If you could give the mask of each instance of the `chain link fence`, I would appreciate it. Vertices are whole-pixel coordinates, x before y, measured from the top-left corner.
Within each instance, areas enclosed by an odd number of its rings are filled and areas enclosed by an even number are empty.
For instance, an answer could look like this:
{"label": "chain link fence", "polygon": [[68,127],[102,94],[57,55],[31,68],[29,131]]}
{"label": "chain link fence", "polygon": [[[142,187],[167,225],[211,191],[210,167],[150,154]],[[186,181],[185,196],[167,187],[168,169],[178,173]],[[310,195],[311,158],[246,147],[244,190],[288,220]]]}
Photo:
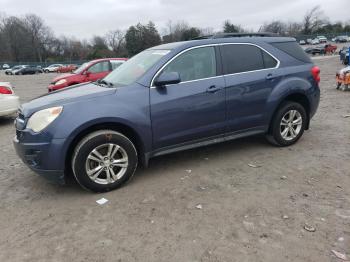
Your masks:
{"label": "chain link fence", "polygon": [[1,70],[2,66],[6,64],[10,66],[11,67],[18,65],[24,65],[35,66],[39,66],[43,68],[53,64],[58,64],[69,65],[73,64],[78,66],[83,64],[84,63],[88,61],[86,60],[76,60],[72,61],[68,61],[52,62],[42,62],[24,61],[20,61],[16,62],[10,61],[6,61],[0,62],[0,68]]}
{"label": "chain link fence", "polygon": [[297,41],[310,39],[314,39],[318,36],[324,36],[330,41],[336,37],[339,36],[350,36],[350,32],[345,32],[341,33],[335,33],[321,34],[323,33],[318,34],[304,35],[298,35],[293,37],[296,38]]}

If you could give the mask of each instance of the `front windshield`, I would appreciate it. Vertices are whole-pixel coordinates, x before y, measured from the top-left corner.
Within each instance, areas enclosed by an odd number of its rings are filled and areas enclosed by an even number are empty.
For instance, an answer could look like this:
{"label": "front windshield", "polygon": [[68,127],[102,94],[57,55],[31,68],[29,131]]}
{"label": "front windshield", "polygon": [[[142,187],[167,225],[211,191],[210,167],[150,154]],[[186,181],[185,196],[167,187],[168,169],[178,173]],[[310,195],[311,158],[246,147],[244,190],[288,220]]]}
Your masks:
{"label": "front windshield", "polygon": [[88,62],[83,64],[75,70],[74,69],[73,73],[78,74],[79,74],[85,70],[89,64]]}
{"label": "front windshield", "polygon": [[111,83],[116,86],[124,86],[133,83],[141,77],[157,62],[164,56],[170,52],[170,50],[146,50],[133,57],[122,65],[113,71],[106,77],[103,79],[107,82]]}

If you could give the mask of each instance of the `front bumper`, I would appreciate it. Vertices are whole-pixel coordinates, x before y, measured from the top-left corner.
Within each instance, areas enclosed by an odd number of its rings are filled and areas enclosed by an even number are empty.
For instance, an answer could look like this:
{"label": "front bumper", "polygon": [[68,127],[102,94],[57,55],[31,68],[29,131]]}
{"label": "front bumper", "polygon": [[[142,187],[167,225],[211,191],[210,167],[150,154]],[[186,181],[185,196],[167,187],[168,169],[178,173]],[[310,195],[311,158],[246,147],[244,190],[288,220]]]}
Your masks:
{"label": "front bumper", "polygon": [[56,183],[61,184],[65,184],[64,165],[64,159],[60,158],[59,152],[63,144],[63,139],[54,139],[48,143],[25,143],[18,140],[17,135],[13,140],[14,147],[18,155],[25,164],[32,170],[36,173],[44,177],[50,181]]}

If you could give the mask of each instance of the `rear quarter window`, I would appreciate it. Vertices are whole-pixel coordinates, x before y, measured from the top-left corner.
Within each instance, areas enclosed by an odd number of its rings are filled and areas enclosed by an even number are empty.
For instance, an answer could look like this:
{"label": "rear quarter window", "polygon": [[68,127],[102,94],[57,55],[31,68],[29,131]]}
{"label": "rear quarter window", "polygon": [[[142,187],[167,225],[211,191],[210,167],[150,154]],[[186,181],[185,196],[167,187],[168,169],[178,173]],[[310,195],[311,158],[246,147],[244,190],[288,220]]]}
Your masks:
{"label": "rear quarter window", "polygon": [[311,63],[311,59],[299,45],[298,43],[294,41],[289,41],[291,42],[279,42],[271,43],[272,46],[284,52],[298,60],[307,63]]}

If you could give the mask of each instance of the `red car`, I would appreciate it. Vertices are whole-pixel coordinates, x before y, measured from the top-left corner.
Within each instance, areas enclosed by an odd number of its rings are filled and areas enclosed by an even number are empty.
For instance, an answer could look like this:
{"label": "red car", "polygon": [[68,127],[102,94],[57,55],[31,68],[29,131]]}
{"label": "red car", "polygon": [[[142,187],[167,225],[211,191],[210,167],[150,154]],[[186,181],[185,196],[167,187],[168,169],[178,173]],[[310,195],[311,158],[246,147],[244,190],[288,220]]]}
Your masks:
{"label": "red car", "polygon": [[61,75],[53,79],[47,90],[50,92],[73,85],[86,82],[96,81],[103,78],[126,61],[126,58],[106,58],[104,59],[100,59],[91,61],[83,64],[71,74],[67,74]]}
{"label": "red car", "polygon": [[325,54],[332,53],[330,54],[334,54],[336,51],[338,47],[335,45],[329,44],[327,44],[324,46],[325,50]]}
{"label": "red car", "polygon": [[66,65],[59,68],[58,68],[57,72],[60,73],[69,73],[75,71],[78,67],[78,66],[71,64],[73,65]]}

